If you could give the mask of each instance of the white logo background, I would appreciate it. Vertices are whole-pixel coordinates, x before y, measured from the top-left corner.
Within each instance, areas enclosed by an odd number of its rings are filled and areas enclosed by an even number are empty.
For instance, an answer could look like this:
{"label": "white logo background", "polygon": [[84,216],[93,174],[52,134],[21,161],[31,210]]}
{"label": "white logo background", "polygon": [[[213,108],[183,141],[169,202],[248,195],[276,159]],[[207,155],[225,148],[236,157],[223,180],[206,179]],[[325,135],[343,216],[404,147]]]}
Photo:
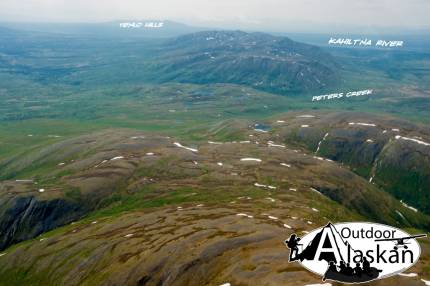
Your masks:
{"label": "white logo background", "polygon": [[[350,261],[351,265],[355,265],[354,258],[360,250],[365,256],[369,252],[375,260],[371,261],[371,266],[381,270],[378,279],[384,278],[390,276],[403,272],[412,266],[418,261],[421,251],[420,247],[415,238],[405,240],[406,245],[399,245],[396,250],[394,249],[396,245],[396,241],[383,241],[375,242],[375,239],[390,239],[412,236],[406,232],[390,226],[374,223],[352,222],[346,223],[333,224],[333,231],[326,231],[322,233],[319,247],[315,256],[315,260],[304,260],[300,263],[310,271],[320,275],[324,275],[328,267],[328,263],[324,260],[318,261],[319,253],[330,250],[323,246],[323,242],[328,238],[332,242],[334,238],[338,243],[334,248],[338,250],[334,254],[339,259],[338,253],[341,253],[343,260],[347,262],[347,257],[350,257]],[[314,238],[322,229],[328,227],[322,227],[312,231],[304,236],[300,239],[301,248],[304,248],[310,244]],[[396,258],[392,256],[398,253],[398,262],[393,263],[389,261],[390,256],[392,262]],[[376,259],[379,252],[386,261]],[[350,245],[349,256],[348,255],[348,244]],[[299,248],[299,252],[303,250]],[[408,247],[405,250],[404,246]]]}

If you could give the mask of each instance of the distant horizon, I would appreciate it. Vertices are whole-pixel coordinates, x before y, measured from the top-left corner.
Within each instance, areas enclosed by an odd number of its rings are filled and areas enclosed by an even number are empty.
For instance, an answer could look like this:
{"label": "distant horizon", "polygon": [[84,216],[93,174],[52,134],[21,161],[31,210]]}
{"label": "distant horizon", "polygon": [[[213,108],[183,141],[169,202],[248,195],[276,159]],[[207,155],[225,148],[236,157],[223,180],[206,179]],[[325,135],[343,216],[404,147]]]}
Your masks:
{"label": "distant horizon", "polygon": [[52,24],[63,25],[91,25],[115,23],[128,22],[142,22],[151,21],[168,22],[186,26],[192,28],[210,30],[239,30],[247,32],[259,32],[274,33],[278,34],[287,33],[318,34],[347,35],[366,35],[389,34],[402,34],[411,32],[415,34],[430,34],[430,26],[424,27],[400,27],[396,26],[390,27],[381,26],[375,27],[366,27],[353,25],[343,26],[343,29],[339,29],[338,25],[333,24],[333,26],[330,30],[330,23],[323,26],[320,25],[318,29],[303,28],[299,28],[300,24],[296,24],[289,26],[278,28],[272,28],[269,26],[256,26],[242,25],[243,26],[223,24],[225,25],[203,24],[199,25],[183,21],[172,19],[142,18],[119,18],[115,19],[92,21],[51,21],[47,20],[21,21],[5,21],[0,18],[0,27],[12,28],[8,25],[29,25],[33,24],[38,25]]}
{"label": "distant horizon", "polygon": [[257,30],[279,32],[298,32],[357,33],[364,34],[388,31],[405,31],[430,30],[430,18],[427,14],[430,9],[430,1],[424,0],[411,0],[407,2],[400,0],[327,0],[323,1],[315,0],[221,0],[217,1],[201,0],[197,2],[192,0],[160,0],[156,1],[142,0],[130,0],[126,2],[119,0],[77,0],[73,1],[45,0],[1,0],[0,5],[0,22],[31,23],[99,23],[117,21],[123,19],[162,19],[198,27],[211,27],[231,29]]}

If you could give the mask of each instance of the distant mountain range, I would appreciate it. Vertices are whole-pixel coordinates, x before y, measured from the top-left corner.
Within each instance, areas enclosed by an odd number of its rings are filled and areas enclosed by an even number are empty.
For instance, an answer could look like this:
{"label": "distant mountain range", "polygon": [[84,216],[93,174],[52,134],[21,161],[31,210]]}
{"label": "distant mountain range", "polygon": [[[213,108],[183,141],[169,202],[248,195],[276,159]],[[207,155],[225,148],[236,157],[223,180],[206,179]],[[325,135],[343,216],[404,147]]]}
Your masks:
{"label": "distant mountain range", "polygon": [[[55,79],[70,84],[101,84],[118,82],[157,83],[171,82],[204,84],[209,83],[229,83],[247,85],[263,91],[289,95],[302,95],[306,93],[319,92],[337,85],[340,78],[335,58],[318,47],[293,41],[286,37],[280,37],[262,33],[248,33],[241,31],[203,31],[181,35],[195,29],[178,23],[150,21],[146,22],[128,22],[116,23],[49,26],[48,24],[38,24],[33,27],[19,26],[4,28],[4,34],[0,29],[0,53],[4,53],[0,59],[0,67],[6,71],[28,75],[44,82],[51,80],[51,75],[55,72]],[[71,58],[63,58],[64,53],[74,58],[72,66],[70,62]],[[40,32],[23,31],[31,28]],[[78,68],[75,67],[76,61],[80,63]],[[94,56],[95,49],[99,57]],[[54,66],[45,66],[54,62]]]}
{"label": "distant mountain range", "polygon": [[203,30],[203,28],[192,27],[187,25],[171,21],[153,20],[121,20],[119,21],[100,23],[0,23],[0,27],[4,27],[16,30],[61,34],[90,35],[96,36],[137,37],[171,37]]}
{"label": "distant mountain range", "polygon": [[339,78],[336,61],[331,55],[314,46],[297,42],[285,37],[278,37],[262,33],[248,33],[240,31],[205,31],[178,37],[165,43],[157,64],[157,78],[162,81],[170,81],[200,83],[232,83],[249,85],[262,90],[278,93],[287,94],[300,93],[324,89],[337,83]]}

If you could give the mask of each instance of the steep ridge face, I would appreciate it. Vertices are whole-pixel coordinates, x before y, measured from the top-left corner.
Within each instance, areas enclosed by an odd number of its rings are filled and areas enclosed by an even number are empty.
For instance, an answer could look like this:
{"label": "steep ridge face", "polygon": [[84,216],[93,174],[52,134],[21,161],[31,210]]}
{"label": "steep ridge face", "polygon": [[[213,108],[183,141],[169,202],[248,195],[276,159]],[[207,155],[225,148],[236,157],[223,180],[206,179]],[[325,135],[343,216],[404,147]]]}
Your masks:
{"label": "steep ridge face", "polygon": [[287,142],[294,143],[314,152],[316,156],[328,158],[350,166],[353,171],[384,190],[390,193],[414,210],[418,209],[426,213],[430,213],[430,131],[427,127],[414,124],[401,120],[367,114],[356,113],[316,114],[298,115],[294,118],[282,118],[286,123],[273,123],[277,130]]}
{"label": "steep ridge face", "polygon": [[333,162],[315,158],[311,155],[300,152],[267,141],[266,134],[252,129],[243,130],[243,135],[253,139],[240,142],[209,142],[191,146],[168,137],[123,130],[110,130],[68,140],[7,160],[3,169],[17,177],[3,181],[0,194],[0,231],[4,238],[1,245],[2,249],[14,243],[35,237],[44,232],[77,220],[91,211],[118,205],[124,211],[137,206],[163,206],[161,198],[173,195],[167,202],[189,191],[201,191],[207,200],[221,201],[237,188],[242,194],[237,197],[248,197],[250,192],[271,202],[278,193],[290,192],[297,195],[296,203],[305,197],[312,195],[323,198],[332,203],[342,205],[364,218],[394,225],[430,229],[430,219],[420,213],[416,213],[352,172]]}
{"label": "steep ridge face", "polygon": [[[47,200],[39,200],[35,197],[31,195],[13,195],[15,192],[13,184],[1,183],[0,188],[6,187],[10,193],[7,195],[0,195],[1,199],[0,214],[0,250],[10,245],[36,236],[42,233],[71,222],[82,217],[88,210],[85,205],[63,198],[59,198]],[[32,194],[30,190],[26,190],[20,187],[21,190],[28,194]]]}
{"label": "steep ridge face", "polygon": [[164,46],[156,68],[160,71],[156,73],[158,80],[194,83],[227,83],[246,84],[258,89],[284,94],[292,94],[320,90],[338,83],[339,79],[336,62],[330,54],[323,52],[320,48],[313,46],[296,42],[284,37],[278,37],[262,33],[249,33],[238,31],[206,31],[182,36],[167,42]]}

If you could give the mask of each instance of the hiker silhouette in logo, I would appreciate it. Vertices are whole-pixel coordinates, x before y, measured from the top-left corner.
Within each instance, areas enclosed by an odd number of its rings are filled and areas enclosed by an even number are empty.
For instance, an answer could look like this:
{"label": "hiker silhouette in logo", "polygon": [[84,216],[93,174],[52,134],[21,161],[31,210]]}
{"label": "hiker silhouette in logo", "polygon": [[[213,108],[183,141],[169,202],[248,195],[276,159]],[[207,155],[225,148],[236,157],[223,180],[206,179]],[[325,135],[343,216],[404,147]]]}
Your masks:
{"label": "hiker silhouette in logo", "polygon": [[360,266],[360,263],[356,263],[356,267],[352,268],[349,263],[345,263],[344,261],[340,261],[338,268],[334,261],[330,261],[328,268],[326,272],[323,277],[323,282],[327,279],[342,282],[364,282],[376,279],[381,271],[381,270],[375,268],[370,266],[370,263],[365,256],[362,260],[363,266],[363,270]]}
{"label": "hiker silhouette in logo", "polygon": [[356,276],[361,277],[362,273],[363,273],[363,269],[360,267],[360,263],[356,263],[356,266],[353,270],[355,275],[358,275]]}
{"label": "hiker silhouette in logo", "polygon": [[351,268],[350,263],[346,263],[345,274],[350,276],[354,275],[354,271],[352,267]]}
{"label": "hiker silhouette in logo", "polygon": [[[302,244],[297,243],[300,241],[300,238],[295,235],[297,234],[292,234],[289,239],[285,241],[285,242],[290,250],[289,261],[291,262],[297,260],[298,260],[298,250],[299,252],[298,246]],[[293,256],[294,254],[294,258]]]}
{"label": "hiker silhouette in logo", "polygon": [[344,261],[342,261],[344,260],[340,261],[339,269],[341,270],[339,272],[343,274],[346,274],[347,270],[346,272],[346,265]]}
{"label": "hiker silhouette in logo", "polygon": [[330,261],[328,270],[335,272],[337,272],[337,268],[334,261]]}
{"label": "hiker silhouette in logo", "polygon": [[363,266],[363,270],[365,273],[369,273],[371,270],[370,263],[365,256],[364,258],[363,256],[363,262],[362,260]]}

